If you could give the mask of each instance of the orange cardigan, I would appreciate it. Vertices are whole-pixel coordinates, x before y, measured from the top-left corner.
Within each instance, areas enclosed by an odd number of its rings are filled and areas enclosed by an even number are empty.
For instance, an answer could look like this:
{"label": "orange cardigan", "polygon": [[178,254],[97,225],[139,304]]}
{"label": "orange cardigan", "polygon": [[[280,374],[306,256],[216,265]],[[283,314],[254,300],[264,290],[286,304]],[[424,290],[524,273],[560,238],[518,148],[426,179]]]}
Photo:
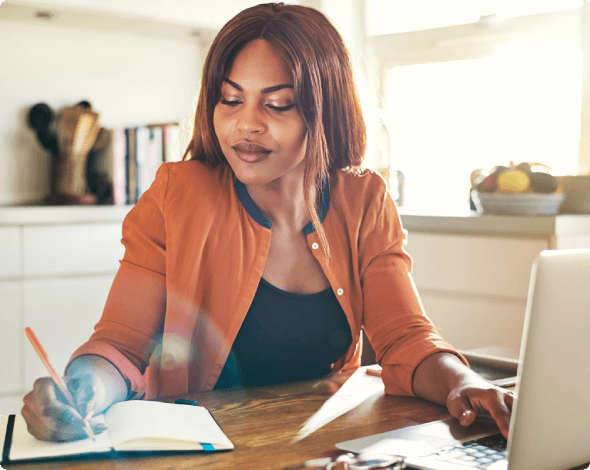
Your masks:
{"label": "orange cardigan", "polygon": [[[102,317],[89,341],[80,347],[71,358],[89,354],[102,356],[116,366],[126,380],[132,396],[154,398],[212,389],[218,379],[234,340],[249,309],[261,277],[271,238],[270,222],[256,207],[228,167],[212,168],[198,160],[163,164],[158,171],[155,181],[125,218],[123,225],[124,256],[111,288]],[[324,187],[324,203],[320,215],[331,251],[331,259],[327,261],[316,232],[308,225],[305,230],[310,248],[320,264],[346,315],[352,332],[353,342],[346,354],[332,366],[333,371],[360,366],[361,332],[363,327],[382,366],[386,394],[412,395],[412,374],[423,359],[437,351],[457,352],[437,332],[423,311],[410,274],[411,260],[403,248],[405,238],[395,205],[382,178],[366,169],[361,175],[341,170]]]}

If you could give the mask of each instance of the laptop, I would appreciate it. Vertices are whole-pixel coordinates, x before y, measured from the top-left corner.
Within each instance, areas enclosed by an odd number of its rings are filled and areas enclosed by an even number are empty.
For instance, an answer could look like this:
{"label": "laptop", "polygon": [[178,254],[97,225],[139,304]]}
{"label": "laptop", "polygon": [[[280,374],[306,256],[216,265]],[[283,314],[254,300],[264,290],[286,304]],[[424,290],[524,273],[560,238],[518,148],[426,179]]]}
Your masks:
{"label": "laptop", "polygon": [[[357,453],[374,451],[405,455],[408,468],[431,470],[465,470],[469,468],[496,470],[532,470],[563,470],[587,464],[590,460],[590,250],[546,250],[537,257],[532,270],[518,370],[515,402],[513,406],[508,441],[504,440],[494,424],[479,420],[475,426],[463,427],[453,418],[409,427],[337,444],[338,449]],[[473,448],[471,454],[486,455],[486,439],[492,447],[506,447],[503,455],[479,462],[479,458],[445,458],[445,454],[452,456],[455,448],[462,450]]]}

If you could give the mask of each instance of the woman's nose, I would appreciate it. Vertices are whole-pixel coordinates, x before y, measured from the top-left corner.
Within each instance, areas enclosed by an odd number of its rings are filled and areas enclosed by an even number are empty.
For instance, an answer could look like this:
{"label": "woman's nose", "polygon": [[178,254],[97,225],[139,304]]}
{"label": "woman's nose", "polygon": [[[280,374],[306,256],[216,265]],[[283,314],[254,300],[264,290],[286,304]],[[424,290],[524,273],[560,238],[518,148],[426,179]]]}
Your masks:
{"label": "woman's nose", "polygon": [[258,133],[263,132],[266,126],[261,114],[262,112],[257,105],[243,105],[236,124],[238,130],[249,133]]}

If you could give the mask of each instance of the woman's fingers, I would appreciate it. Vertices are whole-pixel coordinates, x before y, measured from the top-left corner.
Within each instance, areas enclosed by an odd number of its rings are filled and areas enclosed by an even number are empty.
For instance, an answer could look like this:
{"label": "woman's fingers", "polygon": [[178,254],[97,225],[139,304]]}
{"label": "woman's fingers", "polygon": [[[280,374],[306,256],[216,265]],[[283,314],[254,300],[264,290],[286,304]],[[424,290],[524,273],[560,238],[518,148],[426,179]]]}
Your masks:
{"label": "woman's fingers", "polygon": [[504,437],[508,436],[512,405],[514,397],[512,392],[488,385],[480,387],[474,386],[454,390],[449,396],[447,404],[450,413],[458,419],[462,425],[470,425],[479,416],[490,416],[494,420]]}
{"label": "woman's fingers", "polygon": [[[23,398],[24,405],[21,413],[26,421],[29,433],[38,439],[52,441],[65,441],[86,438],[85,426],[80,412],[84,412],[84,417],[91,414],[93,402],[93,387],[91,378],[78,381],[72,388],[68,382],[69,390],[73,393],[75,403],[79,404],[79,408],[75,409],[68,404],[63,396],[49,377],[36,380],[32,391]],[[98,418],[88,417],[87,421],[95,434],[100,434],[106,429],[106,425]]]}
{"label": "woman's fingers", "polygon": [[47,427],[42,421],[39,414],[35,413],[30,405],[31,400],[34,400],[33,393],[31,392],[25,396],[23,400],[25,404],[21,410],[21,414],[25,420],[27,424],[28,432],[36,438],[40,440],[50,440]]}
{"label": "woman's fingers", "polygon": [[509,429],[511,414],[511,410],[506,403],[506,394],[501,392],[497,392],[488,392],[482,396],[477,395],[473,398],[477,403],[479,409],[490,414],[498,426],[503,436],[507,439]]}
{"label": "woman's fingers", "polygon": [[476,413],[471,406],[470,402],[468,398],[465,394],[461,393],[457,393],[456,396],[452,397],[448,400],[447,405],[450,413],[459,420],[461,425],[466,426],[472,424],[476,417]]}

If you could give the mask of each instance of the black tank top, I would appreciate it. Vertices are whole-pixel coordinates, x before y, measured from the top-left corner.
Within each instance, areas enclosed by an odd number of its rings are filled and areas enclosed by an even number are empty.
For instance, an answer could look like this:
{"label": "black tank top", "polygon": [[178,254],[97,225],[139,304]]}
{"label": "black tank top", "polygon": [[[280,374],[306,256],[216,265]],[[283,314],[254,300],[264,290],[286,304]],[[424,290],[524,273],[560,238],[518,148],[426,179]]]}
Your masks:
{"label": "black tank top", "polygon": [[251,306],[233,344],[227,360],[214,389],[242,386],[254,386],[317,378],[330,373],[332,364],[344,355],[352,343],[352,334],[344,312],[331,288],[312,294],[297,294],[284,291],[261,279]]}

